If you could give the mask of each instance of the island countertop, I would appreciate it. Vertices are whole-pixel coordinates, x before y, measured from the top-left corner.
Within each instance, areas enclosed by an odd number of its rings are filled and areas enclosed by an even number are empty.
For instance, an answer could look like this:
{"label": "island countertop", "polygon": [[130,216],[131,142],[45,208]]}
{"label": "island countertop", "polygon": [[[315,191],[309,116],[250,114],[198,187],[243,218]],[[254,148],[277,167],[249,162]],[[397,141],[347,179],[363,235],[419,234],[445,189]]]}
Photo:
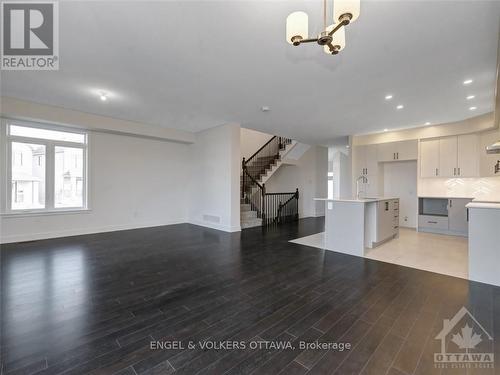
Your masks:
{"label": "island countertop", "polygon": [[343,199],[341,198],[337,199],[325,198],[314,198],[315,201],[336,202],[343,202],[362,203],[366,203],[377,202],[382,201],[400,199],[396,197],[375,197],[373,198],[366,198],[354,199],[356,198],[348,199],[349,198]]}

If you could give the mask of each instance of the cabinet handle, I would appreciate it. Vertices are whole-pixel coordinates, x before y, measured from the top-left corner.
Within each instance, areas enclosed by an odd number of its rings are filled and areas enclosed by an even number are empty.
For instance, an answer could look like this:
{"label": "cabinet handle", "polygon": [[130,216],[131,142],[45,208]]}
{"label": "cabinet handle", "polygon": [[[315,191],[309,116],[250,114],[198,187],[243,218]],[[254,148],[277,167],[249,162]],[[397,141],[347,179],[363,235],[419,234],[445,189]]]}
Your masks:
{"label": "cabinet handle", "polygon": [[399,151],[397,154],[396,152],[396,157],[398,161],[399,159]]}
{"label": "cabinet handle", "polygon": [[456,175],[456,168],[454,168],[454,175]]}
{"label": "cabinet handle", "polygon": [[437,222],[435,221],[429,221],[426,223],[433,224],[437,224]]}
{"label": "cabinet handle", "polygon": [[466,221],[469,222],[469,208],[466,208]]}
{"label": "cabinet handle", "polygon": [[451,209],[452,205],[452,201],[450,198],[449,202],[449,206]]}
{"label": "cabinet handle", "polygon": [[393,153],[393,160],[396,160],[396,153]]}
{"label": "cabinet handle", "polygon": [[438,168],[436,168],[436,173],[435,171],[437,177],[438,175]]}
{"label": "cabinet handle", "polygon": [[461,175],[461,171],[459,166],[458,171],[458,175]]}

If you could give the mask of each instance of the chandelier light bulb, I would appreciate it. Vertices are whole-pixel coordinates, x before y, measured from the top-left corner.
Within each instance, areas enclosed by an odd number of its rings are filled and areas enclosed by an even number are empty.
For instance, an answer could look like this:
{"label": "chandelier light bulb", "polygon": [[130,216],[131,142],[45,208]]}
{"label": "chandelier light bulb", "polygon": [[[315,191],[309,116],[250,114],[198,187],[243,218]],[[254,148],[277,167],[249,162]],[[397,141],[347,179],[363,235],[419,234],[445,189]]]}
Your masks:
{"label": "chandelier light bulb", "polygon": [[330,17],[327,14],[327,0],[323,0],[323,22],[324,28],[317,35],[317,37],[309,37],[308,28],[308,16],[305,12],[299,11],[289,14],[286,21],[286,39],[287,43],[297,46],[310,43],[314,43],[323,47],[324,52],[331,55],[335,55],[345,48],[345,27],[358,18],[360,13],[360,0],[335,0],[333,9],[334,15],[334,24],[327,26],[327,21]]}
{"label": "chandelier light bulb", "polygon": [[286,41],[290,44],[300,43],[300,40],[308,38],[308,15],[304,12],[299,11],[291,13],[287,18],[286,23]]}
{"label": "chandelier light bulb", "polygon": [[[343,25],[341,28],[337,30],[337,32],[332,35],[332,40],[331,44],[335,47],[337,47],[336,50],[340,52],[340,51],[344,49],[346,44],[345,39],[345,28]],[[324,52],[328,54],[332,54],[328,45],[324,45]],[[329,26],[328,26],[326,30],[326,31],[330,32],[336,26],[333,24]]]}
{"label": "chandelier light bulb", "polygon": [[351,16],[350,23],[356,21],[360,14],[360,0],[335,0],[333,7],[334,15],[333,13],[335,24],[342,16],[346,14],[350,14]]}

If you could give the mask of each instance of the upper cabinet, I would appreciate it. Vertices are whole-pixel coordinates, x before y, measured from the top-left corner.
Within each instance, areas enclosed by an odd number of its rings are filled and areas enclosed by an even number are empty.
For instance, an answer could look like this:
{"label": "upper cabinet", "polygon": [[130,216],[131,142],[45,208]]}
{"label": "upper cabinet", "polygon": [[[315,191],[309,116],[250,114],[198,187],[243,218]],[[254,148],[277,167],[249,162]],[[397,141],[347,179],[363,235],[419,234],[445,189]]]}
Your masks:
{"label": "upper cabinet", "polygon": [[439,139],[439,177],[455,177],[457,174],[457,154],[458,150],[457,145],[457,137],[448,137]]}
{"label": "upper cabinet", "polygon": [[479,176],[479,157],[480,153],[479,146],[479,136],[472,134],[470,135],[464,135],[458,136],[458,142],[457,146],[458,150],[457,161],[457,172],[458,176],[465,177],[475,177]]}
{"label": "upper cabinet", "polygon": [[405,141],[384,143],[378,144],[378,161],[382,162],[399,161],[412,160],[416,160],[418,156],[418,144],[417,140],[408,140],[410,141]]}
{"label": "upper cabinet", "polygon": [[442,177],[446,178],[469,177],[475,177],[479,176],[479,160],[478,139],[478,135],[461,135],[421,141],[420,154],[420,165],[421,177]]}
{"label": "upper cabinet", "polygon": [[378,171],[377,146],[378,145],[366,145],[362,146],[354,146],[354,179],[361,175],[377,175]]}
{"label": "upper cabinet", "polygon": [[439,139],[429,140],[421,141],[420,146],[420,163],[421,177],[425,178],[428,177],[438,177],[440,165],[439,166],[440,144]]}

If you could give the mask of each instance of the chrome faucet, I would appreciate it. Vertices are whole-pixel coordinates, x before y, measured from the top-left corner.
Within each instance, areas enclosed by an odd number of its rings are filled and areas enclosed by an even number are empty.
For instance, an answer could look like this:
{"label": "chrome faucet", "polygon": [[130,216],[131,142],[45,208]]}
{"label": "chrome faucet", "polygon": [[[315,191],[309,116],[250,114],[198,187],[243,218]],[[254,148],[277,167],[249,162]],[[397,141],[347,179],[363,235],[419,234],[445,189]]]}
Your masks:
{"label": "chrome faucet", "polygon": [[360,192],[361,194],[360,185],[360,181],[362,181],[364,183],[368,183],[368,180],[366,176],[362,175],[361,175],[357,178],[356,183],[356,195],[357,199],[360,199]]}

